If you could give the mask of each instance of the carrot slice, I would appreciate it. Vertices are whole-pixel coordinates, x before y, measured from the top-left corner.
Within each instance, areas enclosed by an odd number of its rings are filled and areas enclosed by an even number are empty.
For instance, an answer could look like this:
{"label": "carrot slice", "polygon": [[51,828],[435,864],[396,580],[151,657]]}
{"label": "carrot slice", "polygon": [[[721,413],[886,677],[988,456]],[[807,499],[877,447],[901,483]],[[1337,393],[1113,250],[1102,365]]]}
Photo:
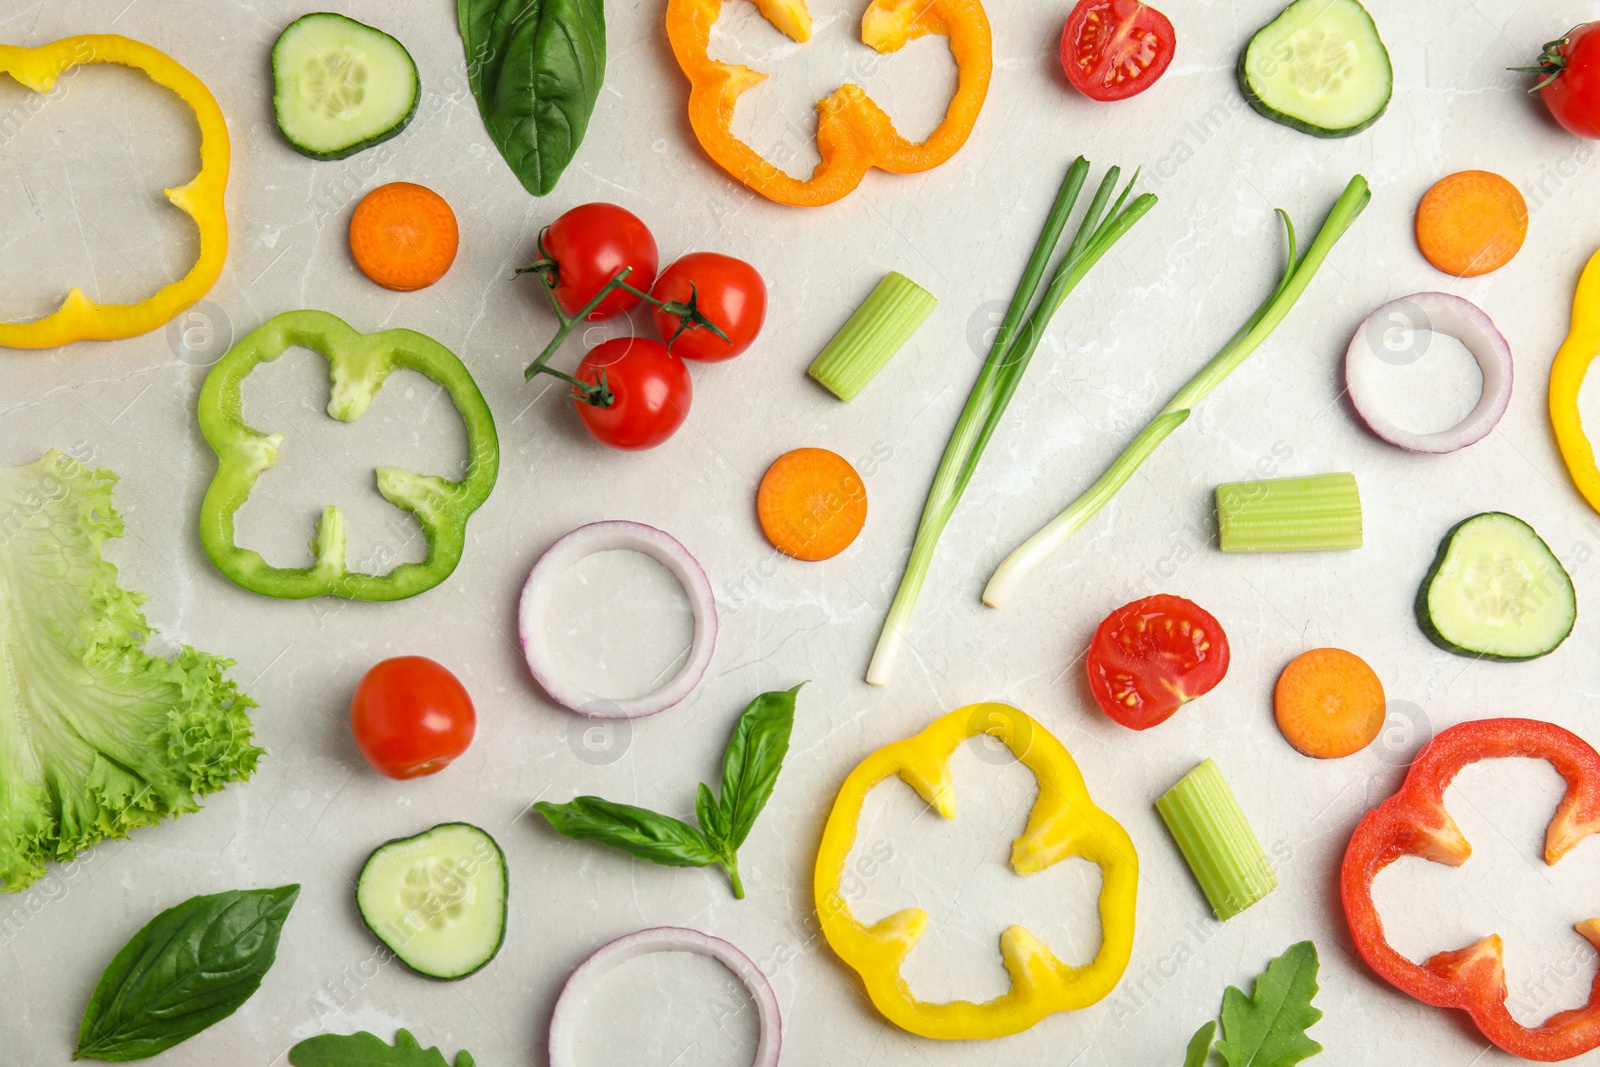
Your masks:
{"label": "carrot slice", "polygon": [[867,501],[864,485],[852,465],[834,452],[821,448],[802,448],[784,454],[769,467],[759,486],[756,511],[763,531],[773,547],[794,558],[811,561],[827,559],[845,550],[856,538],[865,524]]}
{"label": "carrot slice", "polygon": [[1529,214],[1525,200],[1516,186],[1500,175],[1484,171],[1468,170],[1449,175],[1431,187],[1418,206],[1415,223],[1416,237],[1420,250],[1432,265],[1443,272],[1461,277],[1482,275],[1506,265],[1520,249],[1527,234]]}
{"label": "carrot slice", "polygon": [[375,188],[360,202],[352,216],[349,229],[350,248],[358,266],[367,277],[384,288],[399,291],[411,291],[431,285],[448,271],[457,253],[459,238],[457,220],[447,202],[434,191],[413,183],[397,182]]}
{"label": "carrot slice", "polygon": [[1286,740],[1301,753],[1318,758],[1339,758],[1362,750],[1378,736],[1385,720],[1385,696],[1381,682],[1367,663],[1350,652],[1334,648],[1318,648],[1302,654],[1285,667],[1276,684],[1274,698],[1277,725]]}

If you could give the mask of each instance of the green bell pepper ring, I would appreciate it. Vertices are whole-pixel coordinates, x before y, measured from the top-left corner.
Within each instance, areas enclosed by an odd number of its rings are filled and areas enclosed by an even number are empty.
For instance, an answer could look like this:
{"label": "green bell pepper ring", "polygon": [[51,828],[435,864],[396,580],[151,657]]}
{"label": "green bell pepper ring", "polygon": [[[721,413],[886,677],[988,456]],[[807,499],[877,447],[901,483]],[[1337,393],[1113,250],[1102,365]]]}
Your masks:
{"label": "green bell pepper ring", "polygon": [[[332,314],[311,309],[281,313],[242,339],[211,369],[201,392],[197,410],[201,430],[218,459],[218,470],[201,503],[200,532],[203,546],[217,569],[237,584],[259,594],[292,600],[327,594],[366,601],[400,600],[423,592],[446,580],[462,558],[467,521],[490,494],[498,474],[499,444],[492,413],[466,366],[447,348],[422,334],[402,328],[363,335]],[[377,489],[391,503],[413,514],[429,547],[423,562],[401,564],[384,576],[352,571],[347,566],[343,515],[336,506],[325,507],[312,543],[313,565],[290,570],[269,565],[259,553],[235,544],[235,517],[262,472],[276,465],[283,434],[263,434],[243,421],[241,382],[261,363],[273,361],[294,345],[310,349],[328,360],[330,376],[329,416],[348,423],[360,418],[393,370],[405,368],[426,375],[446,390],[466,425],[469,459],[459,482],[385,466],[375,469]]]}

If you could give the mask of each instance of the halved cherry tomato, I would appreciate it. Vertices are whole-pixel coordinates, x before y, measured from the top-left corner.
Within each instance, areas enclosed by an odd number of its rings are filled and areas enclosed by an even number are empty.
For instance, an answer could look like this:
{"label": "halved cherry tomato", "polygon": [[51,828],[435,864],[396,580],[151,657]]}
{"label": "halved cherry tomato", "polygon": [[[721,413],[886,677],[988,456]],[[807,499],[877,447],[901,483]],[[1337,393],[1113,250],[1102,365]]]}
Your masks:
{"label": "halved cherry tomato", "polygon": [[[624,267],[633,267],[626,281],[631,287],[648,292],[655,280],[658,266],[658,248],[650,231],[639,218],[620,206],[607,203],[589,203],[572,208],[552,222],[541,236],[541,261],[531,269],[553,272],[555,299],[567,315],[576,315]],[[584,319],[594,321],[610,318],[639,304],[639,297],[620,288],[607,295]]]}
{"label": "halved cherry tomato", "polygon": [[386,659],[369,670],[357,687],[351,706],[351,727],[359,750],[373,767],[390,778],[407,779],[437,773],[468,749],[475,732],[475,711],[468,692],[451,672],[433,660],[418,655]]}
{"label": "halved cherry tomato", "polygon": [[1175,31],[1165,14],[1136,0],[1080,0],[1066,21],[1060,45],[1061,64],[1071,85],[1093,99],[1104,101],[1122,100],[1142,92],[1159,79],[1171,63],[1175,49]]}
{"label": "halved cherry tomato", "polygon": [[670,438],[687,418],[692,398],[692,381],[684,361],[658,341],[636,337],[622,337],[603,342],[585,355],[576,372],[576,378],[592,385],[603,384],[610,395],[610,404],[594,403],[574,395],[573,402],[588,432],[599,442],[622,450],[641,450],[655,447]]}
{"label": "halved cherry tomato", "polygon": [[1226,675],[1230,653],[1227,639],[1217,619],[1194,603],[1181,597],[1162,594],[1135,601],[1116,610],[1099,625],[1087,653],[1088,682],[1098,704],[1109,717],[1130,729],[1145,730],[1171,717],[1183,704],[1210,691]]}
{"label": "halved cherry tomato", "polygon": [[662,272],[650,294],[658,301],[687,305],[693,296],[695,309],[725,334],[726,341],[708,329],[684,324],[680,316],[658,308],[651,310],[655,326],[676,355],[684,359],[710,362],[729,359],[747,350],[761,330],[765,318],[767,293],[765,283],[753,266],[736,258],[712,252],[696,252],[681,257]]}

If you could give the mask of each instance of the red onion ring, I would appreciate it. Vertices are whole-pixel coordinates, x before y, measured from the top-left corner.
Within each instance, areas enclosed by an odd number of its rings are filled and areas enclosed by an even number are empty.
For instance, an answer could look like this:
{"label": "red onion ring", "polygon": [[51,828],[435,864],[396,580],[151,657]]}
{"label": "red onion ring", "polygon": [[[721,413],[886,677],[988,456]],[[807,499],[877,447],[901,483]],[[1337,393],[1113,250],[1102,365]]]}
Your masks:
{"label": "red onion ring", "polygon": [[752,1067],[778,1067],[782,1042],[782,1023],[776,996],[766,976],[749,957],[727,941],[687,928],[661,927],[643,930],[612,941],[595,952],[570,975],[554,1007],[549,1033],[549,1067],[575,1067],[576,1016],[586,1000],[586,987],[593,985],[619,966],[643,955],[656,952],[689,952],[715,959],[740,979],[750,993],[758,1012],[759,1037]]}
{"label": "red onion ring", "polygon": [[[699,684],[712,658],[718,624],[713,590],[703,568],[678,540],[658,529],[633,521],[605,521],[585,525],[557,540],[531,568],[519,604],[519,631],[523,652],[533,677],[552,699],[570,710],[595,718],[635,718],[655,714],[679,703]],[[557,667],[545,631],[544,620],[553,578],[589,555],[612,550],[631,550],[651,557],[668,569],[685,590],[694,618],[694,633],[686,662],[677,675],[653,692],[634,698],[618,699],[603,698],[569,681]]]}
{"label": "red onion ring", "polygon": [[[1513,386],[1513,360],[1509,345],[1483,309],[1459,296],[1436,292],[1422,292],[1394,300],[1381,307],[1365,320],[1346,351],[1345,372],[1347,389],[1358,416],[1376,436],[1399,447],[1418,453],[1443,454],[1467,447],[1489,434],[1507,410]],[[1375,361],[1395,363],[1410,361],[1384,356],[1379,350],[1397,351],[1386,339],[1396,330],[1426,330],[1455,337],[1468,349],[1481,370],[1483,383],[1477,406],[1456,427],[1432,433],[1414,433],[1397,425],[1382,414],[1379,405],[1380,388],[1373,375]]]}

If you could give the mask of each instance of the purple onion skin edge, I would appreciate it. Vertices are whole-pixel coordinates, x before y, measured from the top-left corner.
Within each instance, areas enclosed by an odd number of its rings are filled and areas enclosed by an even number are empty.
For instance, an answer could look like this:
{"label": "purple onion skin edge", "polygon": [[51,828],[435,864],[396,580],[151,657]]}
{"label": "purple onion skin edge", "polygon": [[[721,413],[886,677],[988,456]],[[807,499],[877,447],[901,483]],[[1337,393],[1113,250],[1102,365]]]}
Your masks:
{"label": "purple onion skin edge", "polygon": [[[1367,430],[1385,443],[1417,454],[1446,455],[1471,446],[1491,434],[1508,409],[1514,384],[1514,365],[1509,344],[1487,313],[1471,301],[1453,294],[1429,291],[1397,298],[1379,307],[1362,321],[1348,350],[1344,364],[1344,384],[1356,416]],[[1459,429],[1472,421],[1478,405],[1457,426],[1439,432],[1447,436],[1410,433],[1362,407],[1356,400],[1356,390],[1351,388],[1351,363],[1360,345],[1362,358],[1377,358],[1368,340],[1371,325],[1396,305],[1407,302],[1428,305],[1448,305],[1457,314],[1478,324],[1502,366],[1505,382],[1497,401],[1483,417],[1481,432]]]}

